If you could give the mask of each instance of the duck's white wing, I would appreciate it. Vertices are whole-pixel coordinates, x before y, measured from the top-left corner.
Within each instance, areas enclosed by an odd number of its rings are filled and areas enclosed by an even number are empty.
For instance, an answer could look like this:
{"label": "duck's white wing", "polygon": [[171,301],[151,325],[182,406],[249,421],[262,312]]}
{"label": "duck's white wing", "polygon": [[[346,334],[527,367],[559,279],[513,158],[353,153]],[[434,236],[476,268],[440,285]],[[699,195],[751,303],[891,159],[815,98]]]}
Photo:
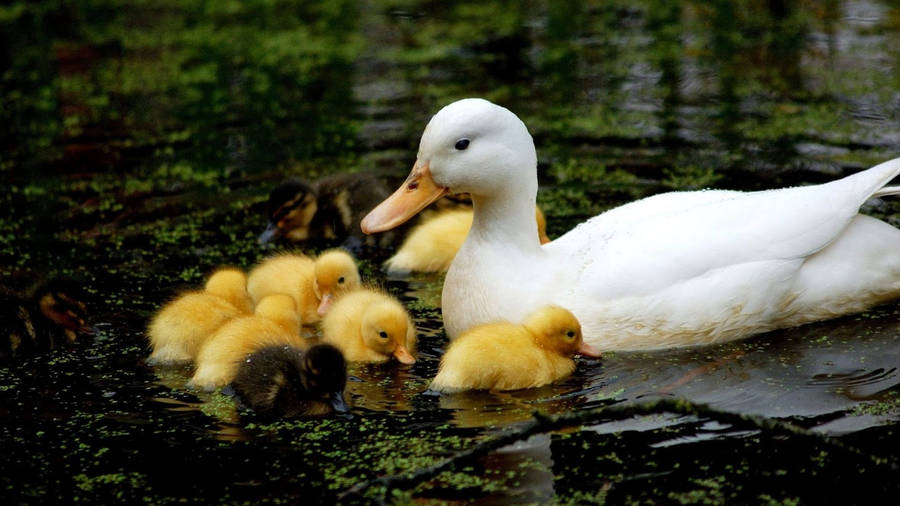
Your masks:
{"label": "duck's white wing", "polygon": [[544,250],[552,257],[566,260],[558,263],[568,269],[568,277],[582,295],[596,300],[643,295],[659,291],[675,283],[701,276],[711,271],[745,263],[802,259],[824,248],[838,237],[858,211],[859,206],[900,172],[900,159],[895,159],[860,173],[827,184],[750,193],[719,191],[672,193],[655,196],[614,209],[592,219],[545,246]]}

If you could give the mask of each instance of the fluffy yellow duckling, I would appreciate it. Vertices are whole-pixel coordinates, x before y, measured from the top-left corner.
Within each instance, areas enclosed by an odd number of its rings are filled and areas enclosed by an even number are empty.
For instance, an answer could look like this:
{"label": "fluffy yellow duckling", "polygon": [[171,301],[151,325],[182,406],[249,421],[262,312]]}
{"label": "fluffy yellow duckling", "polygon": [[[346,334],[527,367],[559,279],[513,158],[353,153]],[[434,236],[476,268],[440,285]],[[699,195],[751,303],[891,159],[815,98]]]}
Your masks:
{"label": "fluffy yellow duckling", "polygon": [[335,297],[346,291],[359,287],[361,283],[359,272],[353,257],[343,250],[334,249],[324,252],[315,259],[300,254],[280,254],[267,258],[250,272],[247,284],[247,289],[253,301],[258,302],[265,296],[276,293],[288,294],[293,298],[304,325],[311,325],[319,321],[333,302]]}
{"label": "fluffy yellow duckling", "polygon": [[257,305],[253,314],[231,320],[216,331],[201,347],[196,358],[197,368],[189,384],[205,390],[210,390],[227,385],[235,378],[241,362],[251,353],[268,345],[289,345],[301,349],[306,348],[306,342],[300,335],[301,321],[296,311],[293,299],[286,294],[273,294],[263,298]]}
{"label": "fluffy yellow duckling", "polygon": [[251,303],[246,290],[247,277],[242,270],[234,268],[223,268],[213,273],[208,279],[203,290],[187,292],[165,305],[154,317],[149,325],[147,334],[152,350],[148,363],[167,364],[192,361],[205,340],[222,325],[235,317],[251,313]]}
{"label": "fluffy yellow duckling", "polygon": [[386,294],[372,289],[363,288],[346,294],[337,299],[322,321],[322,341],[338,347],[348,361],[371,362],[385,362],[392,356],[403,364],[415,364],[416,340],[416,328],[410,316],[400,302]]}
{"label": "fluffy yellow duckling", "polygon": [[571,312],[558,306],[547,306],[532,313],[523,324],[514,324],[506,322],[480,325],[469,329],[453,341],[442,358],[438,373],[431,384],[430,389],[442,392],[453,392],[471,389],[512,390],[542,386],[566,377],[574,371],[575,363],[571,357],[576,354],[598,357],[600,353],[583,343],[580,324]]}
{"label": "fluffy yellow duckling", "polygon": [[[457,252],[465,240],[473,221],[473,212],[471,207],[440,212],[413,228],[397,252],[384,263],[389,274],[403,274],[411,272],[446,272]],[[536,206],[535,213],[539,236],[542,244],[550,241],[546,234],[546,219],[540,208]]]}

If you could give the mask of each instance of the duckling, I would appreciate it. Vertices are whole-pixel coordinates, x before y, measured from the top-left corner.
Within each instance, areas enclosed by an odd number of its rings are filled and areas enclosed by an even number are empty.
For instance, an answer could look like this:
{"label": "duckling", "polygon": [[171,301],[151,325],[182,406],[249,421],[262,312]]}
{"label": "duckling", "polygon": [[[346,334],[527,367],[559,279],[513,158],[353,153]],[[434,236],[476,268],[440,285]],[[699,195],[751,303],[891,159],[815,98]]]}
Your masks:
{"label": "duckling", "polygon": [[470,389],[512,390],[542,386],[566,377],[574,371],[575,363],[571,357],[576,354],[599,357],[599,353],[583,342],[580,323],[571,312],[558,306],[546,306],[534,312],[520,325],[506,322],[479,325],[466,331],[452,342],[442,358],[438,373],[430,385],[431,390],[447,393]]}
{"label": "duckling", "polygon": [[315,273],[314,294],[320,302],[317,308],[317,315],[322,318],[333,304],[337,297],[346,292],[359,288],[361,284],[360,274],[353,258],[343,250],[329,250],[317,257],[315,264]]}
{"label": "duckling", "polygon": [[393,237],[375,238],[362,234],[358,224],[366,213],[391,193],[383,181],[367,173],[344,173],[323,177],[312,184],[297,178],[290,178],[283,181],[271,191],[267,206],[268,226],[259,238],[259,244],[265,244],[281,237],[293,243],[342,244],[352,250],[364,244],[371,246],[385,246],[392,241]]}
{"label": "duckling", "polygon": [[281,182],[270,192],[267,204],[266,213],[269,221],[265,230],[258,238],[259,244],[266,244],[282,237],[291,242],[303,242],[316,237],[318,232],[310,229],[314,217],[318,209],[315,191],[311,185],[304,181],[297,178],[289,178]]}
{"label": "duckling", "polygon": [[148,328],[147,335],[152,351],[147,363],[156,364],[171,364],[192,361],[207,338],[228,321],[239,316],[252,314],[251,302],[246,289],[247,275],[239,268],[223,268],[212,273],[201,290],[187,292],[162,307],[153,318]]}
{"label": "duckling", "polygon": [[[438,213],[415,226],[409,233],[396,253],[385,262],[387,272],[393,275],[414,272],[447,272],[453,259],[465,240],[473,221],[473,210],[469,208],[458,208]],[[544,244],[551,241],[546,234],[546,219],[540,208],[536,206],[535,212],[540,241]]]}
{"label": "duckling", "polygon": [[312,325],[319,321],[331,305],[335,297],[346,291],[359,287],[361,283],[360,277],[354,258],[344,251],[336,249],[324,252],[315,259],[304,255],[288,253],[275,255],[264,260],[250,272],[247,285],[251,299],[255,302],[270,294],[281,293],[290,295],[294,300],[304,325]]}
{"label": "duckling", "polygon": [[340,349],[348,361],[385,363],[392,356],[403,364],[415,364],[416,340],[416,328],[410,316],[400,302],[385,293],[367,288],[362,288],[339,297],[323,319],[321,327],[323,342],[331,344]]}
{"label": "duckling", "polygon": [[92,336],[95,332],[93,328],[87,324],[87,309],[83,301],[84,291],[75,281],[56,279],[40,283],[23,295],[5,286],[0,286],[0,303],[2,307],[0,314],[0,328],[4,329],[6,337],[0,344],[0,361],[14,357],[47,350],[62,345],[74,344],[84,336]]}
{"label": "duckling", "polygon": [[247,355],[267,345],[288,345],[303,349],[307,344],[300,334],[301,323],[292,298],[284,294],[273,294],[265,297],[257,304],[253,314],[233,319],[222,326],[204,342],[196,357],[196,370],[188,385],[208,390],[227,385],[236,377],[239,365]]}
{"label": "duckling", "polygon": [[245,405],[262,416],[275,418],[326,414],[330,412],[344,413],[350,410],[344,400],[343,392],[346,385],[346,363],[340,351],[331,345],[317,344],[305,351],[288,345],[272,345],[261,348],[249,355],[240,365],[232,384],[234,391]]}

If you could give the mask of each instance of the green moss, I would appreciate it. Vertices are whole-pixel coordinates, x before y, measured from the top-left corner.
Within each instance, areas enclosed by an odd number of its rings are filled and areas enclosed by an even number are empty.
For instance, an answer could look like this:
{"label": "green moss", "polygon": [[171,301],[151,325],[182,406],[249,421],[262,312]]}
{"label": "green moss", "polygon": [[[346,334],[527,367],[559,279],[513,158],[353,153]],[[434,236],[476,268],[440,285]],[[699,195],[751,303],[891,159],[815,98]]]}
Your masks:
{"label": "green moss", "polygon": [[852,409],[851,414],[858,416],[864,415],[875,416],[885,416],[895,414],[900,412],[900,393],[892,390],[883,395],[881,399],[875,400],[865,401],[857,405]]}

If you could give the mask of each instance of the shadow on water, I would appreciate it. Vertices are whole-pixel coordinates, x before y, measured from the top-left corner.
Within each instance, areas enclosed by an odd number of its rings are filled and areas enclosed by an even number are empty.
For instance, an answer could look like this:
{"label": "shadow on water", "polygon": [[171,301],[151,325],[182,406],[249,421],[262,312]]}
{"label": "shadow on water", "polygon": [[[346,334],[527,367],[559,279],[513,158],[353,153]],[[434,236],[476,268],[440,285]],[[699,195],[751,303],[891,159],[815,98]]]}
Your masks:
{"label": "shadow on water", "polygon": [[[558,416],[655,399],[686,399],[724,411],[788,422],[809,431],[791,435],[713,416],[662,412],[653,416],[596,415],[590,422],[524,439],[435,476],[388,491],[391,502],[512,503],[861,503],[862,497],[895,498],[900,416],[900,308],[895,303],[858,315],[710,347],[649,353],[609,353],[601,360],[580,360],[575,375],[557,384],[527,391],[438,395],[427,389],[447,342],[440,317],[441,275],[387,279],[379,266],[391,252],[365,250],[359,259],[363,276],[397,295],[415,316],[421,340],[416,365],[352,366],[347,391],[353,417],[265,421],[239,409],[229,395],[188,390],[191,369],[146,366],[146,320],[165,301],[222,263],[248,267],[270,251],[258,248],[268,190],[287,174],[313,179],[342,171],[370,171],[395,186],[408,174],[423,125],[437,108],[459,97],[482,96],[512,108],[527,123],[539,149],[540,203],[552,238],[614,205],[663,191],[712,187],[748,190],[827,181],[897,155],[900,142],[900,10],[890,2],[591,2],[253,1],[243,2],[101,0],[89,2],[8,2],[0,8],[0,136],[0,272],[4,288],[21,291],[44,278],[72,278],[85,288],[95,337],[0,366],[0,499],[4,503],[334,502],[342,491],[377,478],[424,469],[528,424],[535,411]],[[895,199],[868,202],[863,211],[900,226],[900,205]]]}

